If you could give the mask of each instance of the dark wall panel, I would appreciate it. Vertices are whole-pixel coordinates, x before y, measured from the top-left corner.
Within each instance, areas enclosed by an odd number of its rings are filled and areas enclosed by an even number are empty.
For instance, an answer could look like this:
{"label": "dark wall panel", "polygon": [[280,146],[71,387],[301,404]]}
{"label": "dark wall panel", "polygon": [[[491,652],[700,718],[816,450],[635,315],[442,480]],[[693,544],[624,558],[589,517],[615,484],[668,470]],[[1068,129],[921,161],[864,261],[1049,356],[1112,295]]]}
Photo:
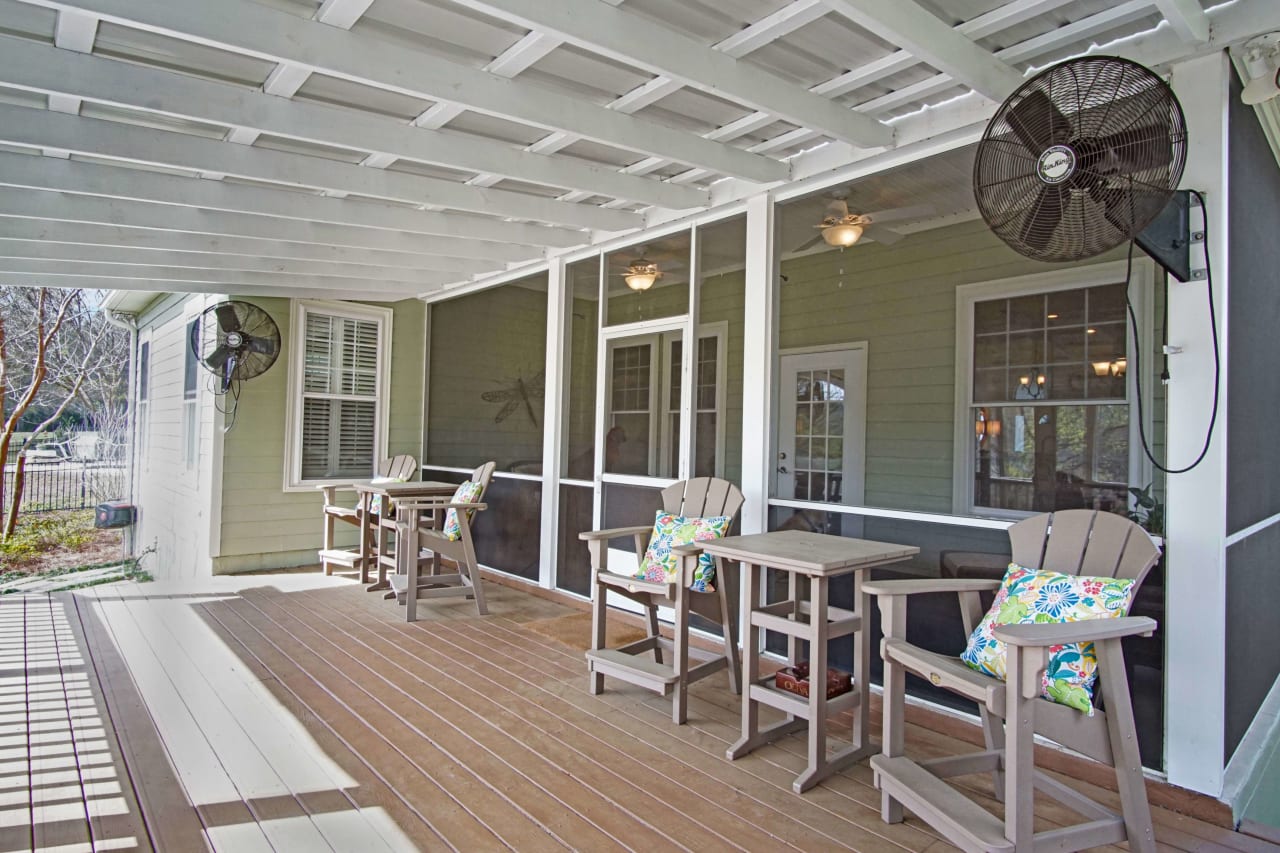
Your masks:
{"label": "dark wall panel", "polygon": [[[1275,441],[1276,417],[1280,401],[1280,339],[1275,331],[1280,327],[1280,170],[1252,109],[1239,102],[1240,83],[1233,80],[1229,111],[1229,308],[1229,371],[1227,379],[1228,479],[1227,532],[1236,532],[1280,512],[1280,442]],[[1280,671],[1280,623],[1275,614],[1275,602],[1280,600],[1280,527],[1272,526],[1227,549],[1226,713],[1225,760],[1229,760]]]}

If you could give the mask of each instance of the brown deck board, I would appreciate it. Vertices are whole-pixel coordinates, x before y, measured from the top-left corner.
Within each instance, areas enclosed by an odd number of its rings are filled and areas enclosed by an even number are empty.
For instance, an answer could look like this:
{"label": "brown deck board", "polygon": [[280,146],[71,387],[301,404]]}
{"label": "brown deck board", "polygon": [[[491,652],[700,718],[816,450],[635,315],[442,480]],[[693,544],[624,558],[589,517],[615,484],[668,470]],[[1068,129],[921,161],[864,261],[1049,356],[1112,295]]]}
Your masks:
{"label": "brown deck board", "polygon": [[[800,796],[789,784],[806,760],[800,738],[787,738],[731,763],[723,751],[738,735],[740,706],[723,673],[692,686],[689,725],[671,725],[668,699],[608,679],[604,695],[590,696],[582,652],[523,626],[524,622],[576,613],[575,609],[510,586],[489,585],[491,617],[478,617],[467,601],[420,602],[418,623],[405,624],[401,606],[332,579],[307,586],[259,577],[231,595],[226,586],[166,595],[134,583],[95,589],[73,597],[72,624],[55,627],[49,598],[40,598],[44,622],[16,655],[10,642],[0,642],[0,815],[28,814],[35,802],[45,819],[39,841],[94,839],[135,826],[140,849],[176,850],[349,850],[366,853],[388,849],[523,850],[856,850],[868,853],[938,853],[951,847],[914,816],[899,825],[883,825],[870,769],[863,763]],[[1154,807],[1158,845],[1164,850],[1262,852],[1272,844],[1163,809]],[[907,732],[908,751],[922,757],[974,750],[967,732],[930,730],[914,715]],[[29,614],[0,599],[0,640],[25,636]],[[0,822],[0,850],[34,848],[33,830]],[[1036,824],[1050,828],[1074,816],[1040,797]],[[998,812],[987,777],[966,779],[967,794]],[[36,750],[44,786],[33,799],[27,749]],[[123,791],[129,808],[123,824],[107,805]],[[1074,778],[1071,782],[1108,801],[1116,795]],[[72,678],[74,656],[87,647],[81,679]]]}

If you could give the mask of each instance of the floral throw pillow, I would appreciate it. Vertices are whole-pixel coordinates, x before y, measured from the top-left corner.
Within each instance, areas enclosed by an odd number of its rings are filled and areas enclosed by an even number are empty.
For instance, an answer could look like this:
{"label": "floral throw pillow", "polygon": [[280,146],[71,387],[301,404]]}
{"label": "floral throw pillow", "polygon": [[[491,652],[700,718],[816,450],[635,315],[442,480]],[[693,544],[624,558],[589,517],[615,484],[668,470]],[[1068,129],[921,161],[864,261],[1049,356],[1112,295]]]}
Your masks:
{"label": "floral throw pillow", "polygon": [[[482,493],[482,484],[472,481],[464,481],[456,489],[449,503],[469,503],[476,502]],[[461,538],[461,525],[457,510],[451,508],[446,511],[442,532],[447,539],[455,541]],[[472,511],[468,510],[468,519]]]}
{"label": "floral throw pillow", "polygon": [[[725,516],[700,518],[681,516],[659,510],[656,514],[655,523],[649,544],[639,570],[635,576],[642,579],[668,583],[676,582],[679,578],[679,560],[672,551],[673,547],[725,536],[731,524],[731,517]],[[699,558],[693,581],[688,588],[698,592],[714,592],[715,572],[715,562],[709,554],[702,554]]]}
{"label": "floral throw pillow", "polygon": [[[994,630],[998,625],[1065,622],[1125,616],[1132,602],[1135,584],[1132,579],[1080,576],[1030,569],[1011,563],[991,607],[972,634],[960,658],[973,669],[1004,679],[1006,675],[1006,644],[994,638]],[[1097,661],[1094,644],[1086,642],[1050,646],[1041,691],[1043,697],[1093,715],[1092,691],[1096,678]]]}
{"label": "floral throw pillow", "polygon": [[[381,515],[383,510],[383,495],[375,493],[371,496],[370,505],[370,511],[372,515]],[[376,485],[400,482],[405,482],[405,479],[401,477],[375,477],[370,480],[370,483]],[[394,514],[394,506],[391,501],[387,501],[387,515]]]}

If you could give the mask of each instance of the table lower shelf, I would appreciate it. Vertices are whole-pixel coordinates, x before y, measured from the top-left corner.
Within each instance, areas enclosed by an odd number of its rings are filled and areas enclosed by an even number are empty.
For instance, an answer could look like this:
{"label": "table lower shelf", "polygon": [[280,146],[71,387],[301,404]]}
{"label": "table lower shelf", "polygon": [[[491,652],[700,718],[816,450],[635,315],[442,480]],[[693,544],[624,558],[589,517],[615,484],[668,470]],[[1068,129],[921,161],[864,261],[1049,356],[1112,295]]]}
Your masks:
{"label": "table lower shelf", "polygon": [[[810,700],[797,694],[777,688],[774,684],[774,676],[770,675],[751,685],[748,699],[765,704],[807,721],[810,717]],[[831,698],[826,701],[827,716],[831,716],[858,706],[860,698],[860,694],[855,683],[850,691]]]}

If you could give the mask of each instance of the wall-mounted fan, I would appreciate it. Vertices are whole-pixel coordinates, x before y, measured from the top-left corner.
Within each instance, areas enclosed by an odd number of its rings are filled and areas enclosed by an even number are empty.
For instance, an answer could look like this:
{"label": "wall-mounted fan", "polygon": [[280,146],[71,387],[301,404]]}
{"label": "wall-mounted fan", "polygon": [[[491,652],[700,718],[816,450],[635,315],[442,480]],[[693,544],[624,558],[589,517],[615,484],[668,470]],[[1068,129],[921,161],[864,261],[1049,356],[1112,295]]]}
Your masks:
{"label": "wall-mounted fan", "polygon": [[1180,105],[1165,81],[1145,67],[1119,57],[1084,57],[1057,64],[1029,79],[1004,102],[988,124],[976,153],[973,182],[977,205],[985,221],[1002,240],[1024,256],[1046,261],[1073,261],[1096,256],[1133,238],[1161,213],[1181,179],[1186,155],[1186,124]]}
{"label": "wall-mounted fan", "polygon": [[219,394],[234,393],[238,382],[259,376],[273,365],[280,352],[280,333],[275,321],[262,309],[250,303],[239,301],[226,301],[206,308],[191,327],[190,346],[198,361],[216,377],[214,391]]}

